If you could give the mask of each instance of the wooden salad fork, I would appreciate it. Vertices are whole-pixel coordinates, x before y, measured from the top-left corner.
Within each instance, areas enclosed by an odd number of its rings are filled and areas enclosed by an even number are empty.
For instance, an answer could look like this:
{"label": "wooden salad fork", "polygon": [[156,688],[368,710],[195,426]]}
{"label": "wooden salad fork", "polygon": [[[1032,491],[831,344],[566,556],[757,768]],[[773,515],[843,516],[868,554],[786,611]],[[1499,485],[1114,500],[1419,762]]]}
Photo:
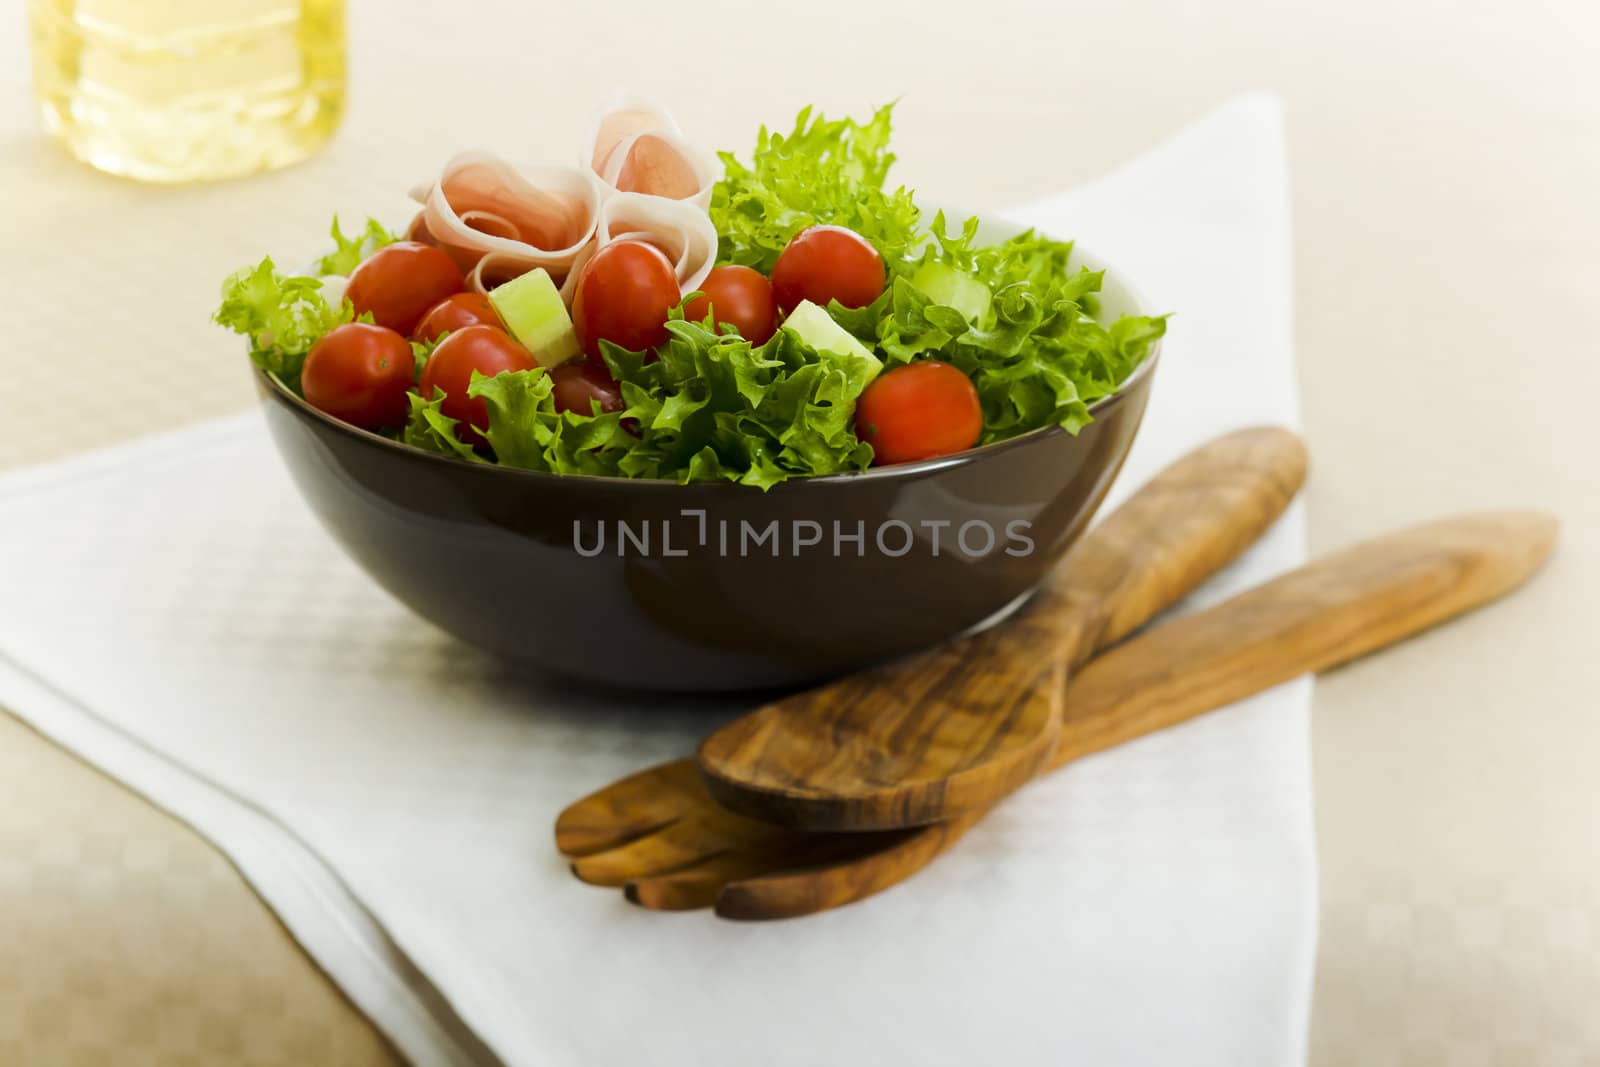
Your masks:
{"label": "wooden salad fork", "polygon": [[1002,625],[768,704],[715,731],[698,750],[699,765],[713,798],[737,813],[793,829],[879,831],[942,821],[993,803],[1034,776],[1057,745],[1066,673],[1171,605],[1244,550],[1279,516],[1304,482],[1307,459],[1301,439],[1282,428],[1258,428],[1231,433],[1190,453],[1157,475],[1070,549],[1061,565],[1028,604]]}
{"label": "wooden salad fork", "polygon": [[[1424,524],[1330,555],[1210,609],[1160,625],[1097,658],[1071,680],[1060,741],[1047,762],[1051,768],[1193,718],[1307,672],[1325,670],[1390,645],[1505,594],[1536,572],[1553,549],[1559,524],[1552,516],[1532,511],[1495,511]],[[716,805],[687,758],[650,768],[582,799],[563,812],[557,824],[557,846],[573,859],[577,877],[600,885],[621,886],[629,899],[650,909],[681,910],[711,906],[723,917],[748,920],[797,917],[860,900],[910,877],[980,822],[987,808],[920,828],[876,833],[804,833],[738,816]]]}

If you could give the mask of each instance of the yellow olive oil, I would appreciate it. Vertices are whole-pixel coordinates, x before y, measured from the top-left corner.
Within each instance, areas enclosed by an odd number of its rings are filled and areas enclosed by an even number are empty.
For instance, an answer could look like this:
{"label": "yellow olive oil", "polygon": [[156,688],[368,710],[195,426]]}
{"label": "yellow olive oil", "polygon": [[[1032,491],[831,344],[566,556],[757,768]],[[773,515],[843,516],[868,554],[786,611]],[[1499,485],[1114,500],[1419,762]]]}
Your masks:
{"label": "yellow olive oil", "polygon": [[76,156],[102,170],[147,181],[176,182],[232,177],[282,166],[303,159],[326,141],[339,122],[345,94],[345,0],[29,0],[34,82],[44,124]]}

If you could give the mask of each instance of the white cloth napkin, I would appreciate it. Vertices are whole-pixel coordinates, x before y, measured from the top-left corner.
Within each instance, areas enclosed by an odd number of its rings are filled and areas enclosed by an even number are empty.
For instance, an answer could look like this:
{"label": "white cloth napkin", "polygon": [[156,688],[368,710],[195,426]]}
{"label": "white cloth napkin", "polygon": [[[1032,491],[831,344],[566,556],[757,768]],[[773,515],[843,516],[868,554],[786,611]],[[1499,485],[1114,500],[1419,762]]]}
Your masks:
{"label": "white cloth napkin", "polygon": [[[254,414],[0,479],[0,702],[190,822],[225,850],[311,952],[416,1063],[540,1065],[881,1064],[1295,1064],[1304,1056],[1316,913],[1307,734],[1310,682],[1298,682],[1180,728],[1084,761],[1021,792],[917,879],[862,904],[804,920],[759,926],[647,912],[573,880],[551,845],[551,821],[566,802],[634,768],[679,754],[734,705],[578,697],[454,643],[391,602],[332,544],[298,500]],[[1239,424],[1297,421],[1291,342],[1288,207],[1280,105],[1268,97],[1240,98],[1111,177],[1016,216],[1074,236],[1129,272],[1160,308],[1177,310],[1147,421],[1120,488],[1122,492],[1189,447]],[[1297,511],[1199,596],[1210,601],[1301,562],[1305,550]]]}

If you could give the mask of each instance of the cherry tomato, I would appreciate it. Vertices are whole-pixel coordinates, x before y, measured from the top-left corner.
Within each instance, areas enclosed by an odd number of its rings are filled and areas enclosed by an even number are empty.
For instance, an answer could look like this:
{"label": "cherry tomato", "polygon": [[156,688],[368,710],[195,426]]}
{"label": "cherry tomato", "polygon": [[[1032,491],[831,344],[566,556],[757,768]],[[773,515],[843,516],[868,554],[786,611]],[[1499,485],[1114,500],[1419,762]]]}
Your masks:
{"label": "cherry tomato", "polygon": [[857,435],[874,447],[874,464],[885,465],[919,460],[957,453],[975,445],[982,431],[982,415],[978,395],[971,381],[956,367],[937,361],[918,361],[885,372],[869,385],[858,401],[855,418]]}
{"label": "cherry tomato", "polygon": [[409,341],[391,329],[363,323],[347,323],[334,328],[317,341],[309,351],[302,370],[302,391],[309,404],[335,417],[363,429],[374,430],[403,424],[408,413],[407,393],[413,381],[414,357]]}
{"label": "cherry tomato", "polygon": [[460,292],[447,297],[434,305],[426,312],[412,333],[413,339],[424,342],[435,340],[441,333],[458,330],[471,325],[484,325],[504,330],[504,323],[486,296],[475,292]]}
{"label": "cherry tomato", "polygon": [[714,268],[699,287],[705,295],[696,298],[685,307],[685,317],[692,322],[703,322],[709,310],[718,325],[730,325],[736,328],[741,336],[755,345],[763,344],[774,334],[777,324],[777,311],[771,283],[757,271],[742,265],[722,265]]}
{"label": "cherry tomato", "polygon": [[665,326],[669,311],[679,303],[681,295],[674,268],[664,254],[652,245],[638,241],[619,241],[604,246],[586,263],[577,285],[572,306],[574,324],[584,350],[591,359],[599,360],[599,341],[607,340],[633,351],[653,349],[667,338]]}
{"label": "cherry tomato", "polygon": [[601,412],[615,412],[625,408],[619,385],[602,365],[583,360],[572,360],[551,370],[554,406],[558,412],[573,411],[583,415],[593,415],[592,401],[598,401]]}
{"label": "cherry tomato", "polygon": [[446,297],[462,291],[465,286],[463,274],[449,254],[439,248],[413,241],[400,241],[381,248],[356,267],[350,276],[345,294],[351,301],[357,316],[370,312],[378,325],[409,335],[426,312]]}
{"label": "cherry tomato", "polygon": [[826,308],[830,300],[837,299],[844,307],[857,308],[869,305],[882,293],[885,285],[885,270],[881,256],[873,246],[852,230],[837,226],[820,225],[808,228],[793,237],[780,255],[772,272],[771,283],[778,307],[787,314],[804,299]]}
{"label": "cherry tomato", "polygon": [[537,365],[527,350],[502,331],[486,325],[472,325],[451,333],[434,350],[424,367],[418,389],[424,399],[432,399],[436,388],[446,394],[439,408],[443,414],[459,421],[457,431],[462,441],[476,445],[487,443],[480,431],[488,427],[487,405],[482,398],[469,398],[467,392],[474,370],[490,378],[507,371],[532,370]]}

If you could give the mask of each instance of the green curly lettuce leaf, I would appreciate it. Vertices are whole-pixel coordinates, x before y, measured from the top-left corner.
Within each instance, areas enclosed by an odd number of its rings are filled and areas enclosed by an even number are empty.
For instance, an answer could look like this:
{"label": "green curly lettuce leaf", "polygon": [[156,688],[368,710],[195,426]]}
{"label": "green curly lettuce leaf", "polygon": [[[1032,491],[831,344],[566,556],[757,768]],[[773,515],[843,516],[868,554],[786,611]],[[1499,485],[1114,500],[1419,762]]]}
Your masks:
{"label": "green curly lettuce leaf", "polygon": [[336,215],[330,228],[330,235],[335,243],[334,250],[320,257],[312,267],[317,276],[334,275],[347,276],[365,259],[380,248],[398,241],[400,237],[369,217],[364,228],[350,238],[344,235]]}
{"label": "green curly lettuce leaf", "polygon": [[408,394],[410,408],[407,422],[400,436],[402,442],[415,448],[473,462],[483,462],[485,458],[478,454],[474,447],[460,439],[457,420],[443,414],[441,407],[445,394],[437,389],[432,399],[424,400],[416,391]]}
{"label": "green curly lettuce leaf", "polygon": [[821,222],[851,228],[874,244],[892,271],[911,257],[921,243],[920,212],[907,189],[885,190],[884,183],[895,157],[888,149],[893,104],[880,108],[865,124],[850,119],[830,120],[806,107],[799,113],[792,131],[786,135],[761,129],[751,164],[747,167],[731,153],[719,153],[726,175],[714,188],[709,211],[719,235],[719,259],[770,273],[780,253],[794,233]]}
{"label": "green curly lettuce leaf", "polygon": [[[613,376],[620,382],[625,408],[609,413],[556,412],[549,375],[542,370],[506,372],[491,378],[474,376],[468,395],[485,400],[488,416],[487,438],[498,463],[532,470],[692,482],[726,480],[765,489],[791,477],[865,469],[872,451],[855,436],[852,424],[855,400],[867,383],[864,369],[818,353],[784,330],[758,348],[735,334],[715,334],[704,325],[685,321],[679,312],[668,325],[669,339],[648,363],[643,354],[603,342],[601,351]],[[437,401],[413,401],[413,422],[404,439],[432,451],[460,454],[454,425],[442,426]]]}
{"label": "green curly lettuce leaf", "polygon": [[214,315],[214,321],[248,338],[251,358],[256,365],[294,391],[299,392],[301,371],[307,353],[318,338],[335,326],[351,320],[349,301],[333,309],[323,297],[318,279],[305,276],[286,276],[278,272],[270,256],[255,266],[239,269],[223,283],[221,303]]}
{"label": "green curly lettuce leaf", "polygon": [[977,389],[985,418],[981,444],[998,441],[1045,426],[1059,425],[1074,433],[1089,421],[1088,405],[1115,392],[1148,355],[1165,330],[1166,316],[1125,316],[1106,326],[1092,316],[1104,272],[1070,268],[1071,244],[1041,237],[1030,231],[994,246],[977,250],[943,244],[935,255],[964,268],[993,295],[986,309],[974,319],[954,306],[938,303],[903,277],[894,280],[883,298],[854,322],[859,336],[869,322],[873,328],[866,338],[877,345],[889,365],[925,358],[947,361],[966,373]]}
{"label": "green curly lettuce leaf", "polygon": [[474,372],[467,395],[484,400],[489,415],[486,436],[499,463],[531,470],[597,475],[615,475],[617,458],[631,440],[621,427],[619,413],[581,415],[575,412],[556,412],[550,376],[543,369],[502,373],[490,378]]}
{"label": "green curly lettuce leaf", "polygon": [[298,393],[303,362],[314,342],[335,326],[352,320],[352,309],[347,301],[332,307],[322,291],[321,275],[348,275],[367,255],[399,239],[372,218],[358,234],[346,237],[336,216],[329,230],[336,247],[315,262],[309,274],[287,275],[280,272],[270,257],[233,273],[223,282],[221,303],[213,317],[216,323],[245,336],[251,345],[250,358],[262,369]]}

